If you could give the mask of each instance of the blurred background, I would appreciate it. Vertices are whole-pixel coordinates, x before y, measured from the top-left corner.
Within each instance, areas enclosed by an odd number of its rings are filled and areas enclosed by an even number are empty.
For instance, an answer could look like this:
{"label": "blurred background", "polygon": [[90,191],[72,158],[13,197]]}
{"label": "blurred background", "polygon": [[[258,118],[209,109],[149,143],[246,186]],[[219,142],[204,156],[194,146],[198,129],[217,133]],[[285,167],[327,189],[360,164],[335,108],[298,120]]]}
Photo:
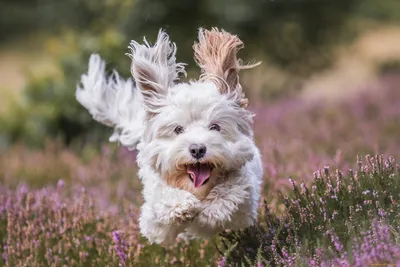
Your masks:
{"label": "blurred background", "polygon": [[[189,78],[196,78],[199,72],[192,58],[192,46],[199,28],[216,26],[239,35],[246,45],[239,56],[246,61],[259,60],[263,62],[260,67],[242,73],[242,82],[250,101],[250,108],[257,112],[256,123],[257,139],[264,154],[267,181],[273,178],[301,177],[328,163],[338,164],[341,158],[354,161],[355,155],[361,153],[399,153],[396,149],[399,117],[398,84],[400,78],[400,2],[396,0],[270,0],[201,0],[184,1],[176,0],[17,0],[9,1],[1,0],[0,5],[0,150],[1,175],[12,184],[22,181],[40,185],[53,182],[62,177],[67,180],[80,177],[79,168],[94,169],[90,166],[97,157],[110,159],[120,153],[132,154],[107,143],[111,130],[96,123],[74,98],[75,89],[82,73],[86,70],[88,57],[93,52],[100,53],[107,61],[109,70],[115,69],[125,77],[129,77],[129,58],[125,55],[130,39],[141,41],[144,35],[152,42],[160,28],[164,28],[178,47],[178,60],[188,63]],[[129,161],[129,168],[134,168],[133,157]],[[135,175],[130,169],[128,182]]]}

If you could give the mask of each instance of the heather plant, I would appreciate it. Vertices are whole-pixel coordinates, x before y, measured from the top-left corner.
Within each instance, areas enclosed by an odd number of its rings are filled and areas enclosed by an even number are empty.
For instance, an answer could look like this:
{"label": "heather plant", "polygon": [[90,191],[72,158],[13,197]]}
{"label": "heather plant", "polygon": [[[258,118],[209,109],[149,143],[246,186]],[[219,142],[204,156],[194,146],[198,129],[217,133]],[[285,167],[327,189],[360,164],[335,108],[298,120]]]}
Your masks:
{"label": "heather plant", "polygon": [[338,266],[348,267],[353,266],[358,267],[380,265],[387,265],[398,266],[400,263],[400,245],[398,240],[397,241],[393,239],[393,234],[395,234],[397,238],[399,237],[399,228],[394,229],[386,224],[379,224],[378,222],[374,221],[370,230],[361,233],[361,237],[355,237],[349,252],[345,251],[343,246],[335,235],[330,233],[334,249],[341,254],[330,258],[328,256],[333,254],[329,250],[317,249],[315,254],[311,259],[303,260],[302,265],[313,267]]}
{"label": "heather plant", "polygon": [[0,152],[0,182],[6,187],[10,189],[15,189],[21,184],[27,184],[31,189],[41,188],[47,185],[56,184],[59,179],[62,179],[66,185],[68,195],[72,191],[83,187],[89,193],[94,197],[99,208],[106,208],[122,202],[129,202],[138,205],[142,202],[140,193],[141,187],[140,181],[137,177],[137,171],[134,153],[125,149],[113,149],[107,146],[102,147],[100,155],[95,148],[86,147],[79,156],[71,150],[64,148],[57,143],[48,143],[44,150],[30,150],[23,146],[16,146],[12,149]]}
{"label": "heather plant", "polygon": [[264,162],[266,195],[284,187],[290,190],[290,184],[287,177],[291,177],[295,180],[303,180],[307,183],[312,177],[311,173],[323,166],[328,165],[332,168],[347,169],[351,167],[351,163],[357,155],[376,154],[381,154],[399,156],[398,136],[400,135],[400,112],[399,105],[400,93],[398,86],[400,79],[399,75],[390,74],[381,76],[375,83],[367,85],[360,94],[335,101],[320,100],[316,101],[311,101],[304,99],[288,99],[257,107],[253,107],[256,114],[255,121],[255,130],[262,152]]}
{"label": "heather plant", "polygon": [[146,243],[139,235],[137,224],[137,206],[132,203],[121,205],[119,213],[111,207],[99,209],[94,198],[85,189],[75,190],[69,198],[65,183],[61,179],[54,188],[50,186],[39,189],[31,189],[26,186],[20,186],[15,190],[10,190],[0,186],[1,195],[0,200],[0,266],[149,266],[172,265],[185,266],[189,264],[201,264],[198,266],[206,266],[214,261],[213,246],[207,245],[209,242],[195,242],[189,247],[179,243],[168,249]]}
{"label": "heather plant", "polygon": [[[0,186],[0,235],[1,253],[0,266],[161,266],[186,266],[190,265],[207,266],[211,265],[226,266],[233,263],[262,266],[309,266],[330,266],[332,262],[346,262],[351,265],[356,259],[360,266],[366,263],[377,262],[385,257],[389,260],[397,260],[399,247],[390,232],[395,231],[398,243],[399,223],[399,176],[399,167],[392,157],[385,159],[381,156],[367,157],[364,164],[358,159],[356,171],[343,175],[339,172],[333,173],[327,167],[314,173],[314,182],[309,187],[304,184],[297,185],[293,180],[292,194],[286,196],[281,192],[281,199],[286,208],[283,214],[265,207],[258,225],[240,232],[224,233],[220,241],[216,240],[224,257],[217,262],[214,246],[216,241],[193,242],[188,246],[183,243],[177,243],[173,247],[166,249],[148,243],[139,236],[137,225],[138,208],[134,201],[129,201],[129,194],[119,195],[124,201],[118,202],[118,208],[110,201],[100,206],[102,195],[90,190],[97,185],[82,187],[72,186],[70,181],[59,180],[55,186],[34,189],[22,184],[11,190],[3,185]],[[353,238],[364,231],[362,241]],[[376,218],[376,223],[370,224]]]}
{"label": "heather plant", "polygon": [[[293,179],[289,179],[292,186],[292,192],[288,197],[279,192],[278,194],[286,209],[282,215],[278,216],[271,213],[266,204],[263,218],[257,225],[243,231],[222,234],[224,251],[234,245],[229,254],[228,262],[236,264],[245,262],[252,263],[262,260],[272,266],[288,265],[293,267],[302,257],[318,255],[318,248],[322,245],[328,245],[337,257],[345,262],[346,256],[342,253],[351,249],[351,240],[365,230],[370,230],[372,222],[376,219],[383,222],[387,222],[389,226],[398,230],[400,226],[400,166],[396,164],[393,157],[385,159],[381,156],[372,157],[367,156],[363,163],[358,157],[356,171],[350,170],[346,176],[339,170],[334,173],[327,167],[314,173],[314,178],[309,187],[303,182],[299,187]],[[378,255],[367,259],[359,259],[363,262],[383,259],[387,253],[391,255],[388,259],[397,259],[400,246],[396,244],[391,251],[387,251],[380,247],[377,251]],[[368,250],[362,246],[362,249],[353,251],[354,260],[365,256]],[[388,232],[382,239],[375,242],[377,246],[386,242],[388,247],[390,245]],[[373,233],[378,233],[377,226],[372,225]]]}
{"label": "heather plant", "polygon": [[[34,191],[23,188],[13,192],[2,189],[0,222],[1,228],[2,258],[1,265],[10,266],[86,266],[90,265],[101,266],[109,265],[118,262],[118,258],[110,240],[111,231],[116,227],[118,222],[112,219],[112,214],[101,215],[94,209],[93,200],[83,191],[77,194],[74,201],[62,199],[63,184],[61,181],[55,189],[48,188]],[[132,247],[137,243],[137,234],[134,233],[136,228],[132,227],[132,233],[129,241]],[[129,218],[128,222],[134,224],[134,219],[131,212],[125,213]]]}

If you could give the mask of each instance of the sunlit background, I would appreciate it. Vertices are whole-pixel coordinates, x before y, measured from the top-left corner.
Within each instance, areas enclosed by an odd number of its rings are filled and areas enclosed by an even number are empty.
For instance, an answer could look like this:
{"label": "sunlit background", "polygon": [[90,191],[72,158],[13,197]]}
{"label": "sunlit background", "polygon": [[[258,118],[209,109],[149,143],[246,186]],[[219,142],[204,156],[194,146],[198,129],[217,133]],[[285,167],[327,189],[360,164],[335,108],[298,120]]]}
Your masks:
{"label": "sunlit background", "polygon": [[[265,173],[264,196],[275,210],[283,209],[274,193],[277,189],[286,190],[289,176],[298,181],[311,181],[314,171],[327,165],[333,168],[347,169],[355,166],[357,156],[379,153],[400,157],[400,1],[394,0],[167,0],[0,0],[0,185],[2,192],[24,190],[38,193],[43,187],[58,192],[62,186],[64,201],[73,201],[83,191],[91,198],[99,213],[118,217],[103,228],[111,229],[127,227],[131,232],[129,242],[136,245],[132,257],[168,262],[173,260],[205,266],[201,259],[187,252],[170,252],[166,254],[157,248],[142,254],[136,224],[137,212],[142,199],[140,193],[141,185],[137,178],[134,153],[107,142],[112,131],[94,122],[86,111],[75,99],[74,94],[81,75],[86,69],[89,55],[94,52],[100,53],[107,62],[109,70],[115,69],[126,78],[130,76],[129,59],[125,54],[130,40],[141,41],[144,37],[153,42],[159,29],[163,28],[178,46],[178,61],[187,63],[188,78],[198,78],[199,70],[194,63],[192,47],[199,27],[209,28],[216,26],[238,35],[245,42],[245,49],[238,54],[245,61],[263,61],[259,67],[241,73],[241,80],[252,110],[256,112],[255,127],[257,142],[263,155]],[[198,243],[195,250],[216,261],[214,245]],[[96,215],[88,216],[89,220],[97,220]],[[0,238],[6,239],[0,230]]]}

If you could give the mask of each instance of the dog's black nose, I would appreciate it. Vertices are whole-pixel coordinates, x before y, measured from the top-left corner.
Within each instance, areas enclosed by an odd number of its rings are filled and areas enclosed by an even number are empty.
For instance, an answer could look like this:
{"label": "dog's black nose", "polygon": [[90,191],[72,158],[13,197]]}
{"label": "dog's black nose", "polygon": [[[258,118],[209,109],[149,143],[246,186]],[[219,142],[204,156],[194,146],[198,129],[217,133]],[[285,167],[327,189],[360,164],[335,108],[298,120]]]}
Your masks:
{"label": "dog's black nose", "polygon": [[201,144],[191,144],[189,148],[190,153],[194,158],[199,159],[203,157],[205,155],[206,151],[206,146],[205,146]]}

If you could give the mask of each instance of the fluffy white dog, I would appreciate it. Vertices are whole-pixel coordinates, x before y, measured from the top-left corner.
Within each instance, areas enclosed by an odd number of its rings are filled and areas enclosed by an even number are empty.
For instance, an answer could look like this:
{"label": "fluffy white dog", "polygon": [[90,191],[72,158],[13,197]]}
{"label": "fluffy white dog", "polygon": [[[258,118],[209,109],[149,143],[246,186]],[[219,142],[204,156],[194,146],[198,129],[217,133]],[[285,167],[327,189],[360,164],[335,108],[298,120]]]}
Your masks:
{"label": "fluffy white dog", "polygon": [[260,154],[253,140],[252,120],[253,114],[244,108],[248,105],[239,82],[238,73],[240,69],[250,68],[256,65],[242,65],[235,55],[244,45],[239,38],[226,32],[213,28],[211,31],[199,29],[199,41],[193,46],[196,60],[203,73],[198,80],[187,83],[178,83],[179,74],[186,74],[182,63],[176,63],[176,45],[170,42],[167,34],[160,30],[156,43],[152,46],[145,39],[143,44],[131,41],[129,55],[132,60],[131,71],[136,84],[130,79],[123,81],[115,71],[108,79],[105,72],[105,64],[98,55],[91,55],[89,62],[88,73],[81,76],[81,82],[76,91],[76,99],[92,114],[94,119],[115,129],[109,141],[117,141],[122,145],[138,151],[137,161],[139,168],[139,176],[143,184],[144,203],[141,209],[140,224],[141,233],[150,241],[165,245],[173,243],[178,235],[185,240],[196,238],[207,238],[225,229],[237,229],[251,226],[256,220],[262,180],[262,170]]}

